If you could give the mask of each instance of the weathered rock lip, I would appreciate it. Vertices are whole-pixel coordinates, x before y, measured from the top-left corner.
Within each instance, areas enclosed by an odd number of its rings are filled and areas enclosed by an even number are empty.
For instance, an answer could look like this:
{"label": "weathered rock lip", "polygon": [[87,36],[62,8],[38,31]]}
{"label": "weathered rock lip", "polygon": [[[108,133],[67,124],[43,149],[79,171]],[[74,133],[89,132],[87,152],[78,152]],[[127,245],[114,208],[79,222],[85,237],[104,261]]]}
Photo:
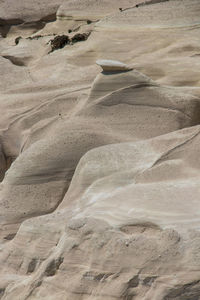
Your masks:
{"label": "weathered rock lip", "polygon": [[133,69],[129,66],[119,61],[111,60],[105,60],[101,59],[103,60],[97,60],[96,63],[98,65],[102,67],[100,68],[102,68],[104,72],[120,72],[129,71]]}

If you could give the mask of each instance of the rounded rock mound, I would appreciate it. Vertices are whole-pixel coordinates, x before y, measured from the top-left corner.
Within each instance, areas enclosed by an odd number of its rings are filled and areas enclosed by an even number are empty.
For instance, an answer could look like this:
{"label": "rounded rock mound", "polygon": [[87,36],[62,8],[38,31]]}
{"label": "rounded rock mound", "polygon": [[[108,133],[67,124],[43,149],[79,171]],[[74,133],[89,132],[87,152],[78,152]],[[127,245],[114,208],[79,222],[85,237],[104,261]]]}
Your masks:
{"label": "rounded rock mound", "polygon": [[129,71],[133,69],[129,66],[119,61],[111,60],[97,60],[96,63],[98,65],[102,67],[100,68],[102,68],[104,72],[118,72]]}

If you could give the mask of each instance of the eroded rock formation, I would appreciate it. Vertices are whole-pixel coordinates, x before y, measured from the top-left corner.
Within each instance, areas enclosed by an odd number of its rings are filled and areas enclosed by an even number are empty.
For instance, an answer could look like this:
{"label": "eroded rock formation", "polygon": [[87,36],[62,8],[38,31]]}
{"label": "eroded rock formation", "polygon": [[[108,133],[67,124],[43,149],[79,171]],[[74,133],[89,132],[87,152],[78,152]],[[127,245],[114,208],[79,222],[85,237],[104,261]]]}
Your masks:
{"label": "eroded rock formation", "polygon": [[139,1],[129,0],[123,1],[77,0],[69,1],[33,1],[0,1],[1,10],[0,67],[0,181],[0,300],[85,300],[89,299],[156,300],[198,300],[200,296],[200,262],[199,258],[200,240],[199,224],[200,168],[199,150],[200,146],[200,63],[199,16],[200,2],[196,0]]}

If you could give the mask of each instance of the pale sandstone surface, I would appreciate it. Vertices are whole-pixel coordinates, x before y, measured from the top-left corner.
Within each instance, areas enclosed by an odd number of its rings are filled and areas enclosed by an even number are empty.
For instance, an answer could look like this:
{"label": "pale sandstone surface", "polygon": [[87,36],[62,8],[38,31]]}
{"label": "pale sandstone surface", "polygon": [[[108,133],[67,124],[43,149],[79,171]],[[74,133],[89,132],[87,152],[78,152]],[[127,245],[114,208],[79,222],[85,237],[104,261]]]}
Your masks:
{"label": "pale sandstone surface", "polygon": [[[4,143],[4,149],[8,150],[12,157],[17,156],[17,150],[22,152],[12,164],[3,181],[2,186],[0,209],[1,223],[6,224],[14,223],[30,216],[51,212],[61,202],[63,195],[67,189],[78,161],[88,150],[102,145],[146,139],[164,134],[182,128],[197,125],[200,114],[200,102],[198,98],[189,94],[184,94],[171,87],[163,87],[138,72],[134,71],[103,73],[97,76],[93,84],[88,98],[75,114],[67,115],[62,115],[62,110],[54,127],[41,138],[33,133],[25,140],[22,135],[21,139],[22,145],[16,143],[20,141],[18,137],[10,139],[11,143]],[[10,138],[20,126],[16,125],[3,136],[3,141]],[[29,123],[37,120],[41,115],[41,107],[39,113],[32,119],[29,115]],[[14,147],[13,143],[21,148]],[[36,188],[39,183],[40,189]]]}
{"label": "pale sandstone surface", "polygon": [[[12,241],[5,244],[1,251],[2,263],[2,288],[8,286],[2,299],[59,299],[113,299],[127,299],[127,297],[135,299],[198,299],[199,293],[199,205],[196,197],[199,193],[199,160],[198,156],[199,134],[199,126],[186,129],[137,143],[119,144],[100,147],[90,151],[80,160],[71,185],[61,205],[53,214],[41,217],[33,218],[23,222],[16,236]],[[15,277],[7,275],[15,273]]]}
{"label": "pale sandstone surface", "polygon": [[9,31],[12,36],[18,33],[25,35],[30,34],[36,32],[44,27],[47,22],[55,21],[56,17],[56,13],[59,6],[62,2],[62,0],[42,0],[44,1],[36,0],[16,1],[14,0],[0,0],[0,35],[6,36]]}
{"label": "pale sandstone surface", "polygon": [[[199,196],[200,192],[199,171],[199,125],[200,116],[199,59],[200,55],[199,24],[200,1],[195,0],[141,1],[81,1],[1,1],[1,31],[4,37],[0,39],[0,108],[1,112],[0,127],[0,177],[2,181],[0,188],[0,264],[0,300],[20,300],[115,299],[196,300],[200,299],[199,232]],[[66,34],[71,38],[78,33],[91,33],[87,40],[67,45],[63,48],[51,52],[50,40],[57,34]],[[14,41],[20,35],[21,39]],[[96,65],[96,61],[103,69]]]}
{"label": "pale sandstone surface", "polygon": [[1,22],[6,21],[11,24],[16,24],[26,22],[32,22],[47,18],[54,14],[55,15],[59,6],[62,2],[62,0],[47,0],[43,1],[35,0],[20,1],[10,0],[1,0],[0,3],[1,7],[0,16]]}
{"label": "pale sandstone surface", "polygon": [[85,19],[85,17],[90,17],[95,20],[99,20],[98,19],[117,12],[120,8],[124,9],[128,7],[136,7],[134,6],[138,3],[144,2],[140,0],[139,1],[135,0],[125,0],[123,1],[117,0],[113,2],[106,0],[101,1],[99,0],[89,0],[83,1],[79,0],[73,1],[74,0],[70,0],[68,1],[63,1],[57,12],[57,16],[60,18],[70,18],[72,19],[77,18],[79,21],[81,18]]}

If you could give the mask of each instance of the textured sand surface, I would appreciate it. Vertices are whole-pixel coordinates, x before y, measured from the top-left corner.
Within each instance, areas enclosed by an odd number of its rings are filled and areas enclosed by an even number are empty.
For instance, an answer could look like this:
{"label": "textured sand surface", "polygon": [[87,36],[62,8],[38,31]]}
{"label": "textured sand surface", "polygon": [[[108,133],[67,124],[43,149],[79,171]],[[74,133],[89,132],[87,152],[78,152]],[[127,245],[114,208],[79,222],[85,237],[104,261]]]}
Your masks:
{"label": "textured sand surface", "polygon": [[[100,0],[62,0],[50,1],[0,0],[0,215],[0,300],[110,300],[114,299],[131,300],[200,300],[200,154],[200,0],[143,1],[127,0],[122,1]],[[52,48],[54,38],[63,35],[69,36],[69,42]]]}

